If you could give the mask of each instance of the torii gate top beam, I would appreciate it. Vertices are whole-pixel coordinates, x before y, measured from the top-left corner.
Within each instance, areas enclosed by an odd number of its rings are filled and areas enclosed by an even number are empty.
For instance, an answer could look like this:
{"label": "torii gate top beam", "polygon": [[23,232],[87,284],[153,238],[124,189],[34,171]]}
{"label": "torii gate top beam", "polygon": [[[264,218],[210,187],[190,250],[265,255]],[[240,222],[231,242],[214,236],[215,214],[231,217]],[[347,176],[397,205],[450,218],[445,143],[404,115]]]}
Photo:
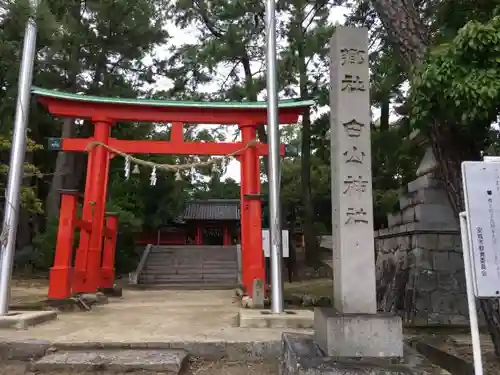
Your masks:
{"label": "torii gate top beam", "polygon": [[[58,117],[65,117],[91,119],[101,118],[112,121],[157,122],[176,122],[206,124],[243,125],[262,125],[267,123],[267,102],[204,102],[184,101],[114,98],[74,94],[33,87],[32,92],[51,114]],[[299,116],[315,103],[311,100],[286,100],[279,103],[279,123],[284,124],[292,124],[297,123]]]}

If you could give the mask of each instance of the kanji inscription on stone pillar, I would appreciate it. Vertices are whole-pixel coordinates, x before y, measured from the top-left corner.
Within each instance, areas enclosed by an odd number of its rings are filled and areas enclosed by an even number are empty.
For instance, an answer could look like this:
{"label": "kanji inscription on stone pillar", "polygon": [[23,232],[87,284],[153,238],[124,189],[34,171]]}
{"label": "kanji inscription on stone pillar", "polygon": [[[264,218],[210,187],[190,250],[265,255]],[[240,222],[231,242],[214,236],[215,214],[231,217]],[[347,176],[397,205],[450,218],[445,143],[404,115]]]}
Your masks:
{"label": "kanji inscription on stone pillar", "polygon": [[332,232],[334,244],[333,249],[334,299],[335,308],[341,313],[376,313],[372,184],[370,129],[369,69],[368,62],[368,30],[364,28],[337,27],[331,42],[331,156],[332,178]]}

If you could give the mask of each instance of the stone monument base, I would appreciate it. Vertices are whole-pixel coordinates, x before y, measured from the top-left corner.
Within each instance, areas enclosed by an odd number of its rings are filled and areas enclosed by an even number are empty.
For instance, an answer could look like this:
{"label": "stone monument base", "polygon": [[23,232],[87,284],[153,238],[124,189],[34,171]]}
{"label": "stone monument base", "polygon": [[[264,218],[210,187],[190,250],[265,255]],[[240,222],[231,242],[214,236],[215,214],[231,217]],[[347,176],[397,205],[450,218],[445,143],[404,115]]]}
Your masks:
{"label": "stone monument base", "polygon": [[21,330],[26,329],[30,327],[54,320],[57,318],[57,312],[53,311],[12,311],[6,315],[0,317],[0,328],[12,328]]}
{"label": "stone monument base", "polygon": [[333,308],[316,308],[314,312],[315,342],[328,356],[357,358],[361,357],[382,358],[398,358],[403,356],[403,335],[401,317],[385,314],[340,314]]}
{"label": "stone monument base", "polygon": [[277,328],[300,329],[309,329],[313,328],[314,322],[314,315],[312,311],[308,310],[295,310],[285,311],[280,314],[274,314],[267,310],[248,309],[242,308],[239,313],[239,328]]}
{"label": "stone monument base", "polygon": [[350,359],[330,357],[325,355],[318,347],[314,341],[313,336],[300,334],[284,333],[282,337],[282,347],[280,371],[280,375],[395,375],[428,374],[425,369],[427,367],[422,365],[424,361],[409,347],[405,345],[405,356],[404,361],[399,360],[377,359]]}

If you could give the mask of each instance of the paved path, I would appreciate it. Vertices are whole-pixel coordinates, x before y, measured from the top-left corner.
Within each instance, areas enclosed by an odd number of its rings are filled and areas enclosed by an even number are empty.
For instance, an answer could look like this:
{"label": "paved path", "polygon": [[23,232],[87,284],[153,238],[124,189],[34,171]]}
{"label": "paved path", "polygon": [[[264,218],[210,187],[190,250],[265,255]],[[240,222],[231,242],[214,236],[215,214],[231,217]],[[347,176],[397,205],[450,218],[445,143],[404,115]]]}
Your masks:
{"label": "paved path", "polygon": [[239,307],[233,300],[233,291],[145,291],[125,290],[123,299],[111,299],[109,304],[95,307],[89,312],[61,313],[56,321],[30,328],[25,331],[17,331],[0,329],[0,339],[32,339],[45,340],[55,343],[73,344],[80,343],[133,343],[194,342],[212,342],[216,341],[235,342],[246,342],[253,341],[262,342],[280,340],[283,329],[248,329],[235,327],[236,319]]}

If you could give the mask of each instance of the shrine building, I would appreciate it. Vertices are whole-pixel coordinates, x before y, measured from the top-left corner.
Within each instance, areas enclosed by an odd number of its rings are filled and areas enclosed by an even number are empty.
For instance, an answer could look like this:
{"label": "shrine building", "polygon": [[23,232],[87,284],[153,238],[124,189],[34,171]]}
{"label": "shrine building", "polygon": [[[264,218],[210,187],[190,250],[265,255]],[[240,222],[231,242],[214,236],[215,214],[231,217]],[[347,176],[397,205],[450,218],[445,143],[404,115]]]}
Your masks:
{"label": "shrine building", "polygon": [[183,214],[172,223],[172,225],[160,228],[155,232],[148,232],[137,235],[136,245],[142,245],[153,244],[162,246],[171,245],[195,245],[218,246],[228,246],[240,243],[240,199],[208,199],[206,200],[196,200],[187,202]]}

